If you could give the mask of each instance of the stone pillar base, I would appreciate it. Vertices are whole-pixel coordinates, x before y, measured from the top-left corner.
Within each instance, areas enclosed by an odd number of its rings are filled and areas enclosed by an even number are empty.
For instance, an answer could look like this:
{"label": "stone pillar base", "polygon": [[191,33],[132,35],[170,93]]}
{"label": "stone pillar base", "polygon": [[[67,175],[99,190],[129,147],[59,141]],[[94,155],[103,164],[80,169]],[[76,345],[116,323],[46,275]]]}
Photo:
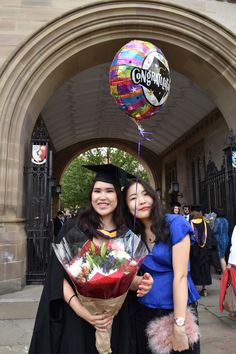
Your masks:
{"label": "stone pillar base", "polygon": [[24,220],[20,219],[0,219],[0,294],[12,292],[20,290],[25,286],[26,260],[26,234],[25,229]]}

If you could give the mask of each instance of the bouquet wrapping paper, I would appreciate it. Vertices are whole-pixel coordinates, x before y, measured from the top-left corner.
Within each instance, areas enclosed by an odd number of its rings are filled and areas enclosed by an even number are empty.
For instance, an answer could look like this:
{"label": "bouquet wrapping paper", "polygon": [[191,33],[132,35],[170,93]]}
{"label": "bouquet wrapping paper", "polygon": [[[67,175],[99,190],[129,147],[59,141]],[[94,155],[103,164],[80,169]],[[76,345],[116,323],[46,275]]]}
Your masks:
{"label": "bouquet wrapping paper", "polygon": [[[137,235],[130,230],[128,230],[120,237],[104,241],[101,245],[89,240],[84,243],[82,247],[76,247],[75,243],[71,244],[64,237],[59,244],[53,244],[53,248],[58,259],[61,263],[74,284],[76,289],[78,298],[82,305],[92,314],[99,314],[108,313],[114,316],[118,313],[125,299],[130,286],[144,258],[148,253],[146,246]],[[96,330],[95,336],[96,338],[96,348],[100,354],[107,354],[112,353],[110,342],[111,336],[112,324],[106,333]]]}
{"label": "bouquet wrapping paper", "polygon": [[[78,297],[80,301],[92,314],[99,313],[109,312],[109,314],[115,316],[118,312],[122,306],[126,297],[127,292],[122,295],[116,298],[106,299],[92,298],[81,295],[78,292]],[[101,332],[96,330],[95,334],[96,342],[96,348],[100,354],[107,354],[112,353],[110,342],[111,336],[112,325],[111,324],[106,332]]]}

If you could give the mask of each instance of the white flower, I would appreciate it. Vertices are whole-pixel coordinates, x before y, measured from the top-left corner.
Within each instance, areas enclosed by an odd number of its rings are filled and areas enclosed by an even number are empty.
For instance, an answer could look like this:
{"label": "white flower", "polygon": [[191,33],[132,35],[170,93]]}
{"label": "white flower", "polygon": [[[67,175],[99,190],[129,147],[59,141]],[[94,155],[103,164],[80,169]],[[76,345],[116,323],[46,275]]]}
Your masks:
{"label": "white flower", "polygon": [[132,266],[136,266],[137,265],[137,261],[133,260],[130,262],[131,267]]}
{"label": "white flower", "polygon": [[67,269],[69,272],[73,277],[77,277],[82,271],[82,267],[85,267],[89,269],[89,263],[87,262],[83,262],[83,261],[82,257],[81,259],[77,259],[70,265],[66,265]]}
{"label": "white flower", "polygon": [[117,259],[127,259],[127,260],[131,259],[131,256],[124,251],[122,250],[114,250],[112,251],[111,251],[110,255],[112,255]]}

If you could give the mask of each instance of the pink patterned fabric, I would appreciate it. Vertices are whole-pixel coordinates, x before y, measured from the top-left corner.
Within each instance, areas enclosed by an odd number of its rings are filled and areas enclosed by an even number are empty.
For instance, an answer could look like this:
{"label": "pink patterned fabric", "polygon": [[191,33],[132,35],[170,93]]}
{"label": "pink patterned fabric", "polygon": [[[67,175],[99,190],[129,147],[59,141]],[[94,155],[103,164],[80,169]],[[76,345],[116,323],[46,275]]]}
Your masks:
{"label": "pink patterned fabric", "polygon": [[[153,354],[169,354],[172,350],[172,345],[169,341],[169,338],[172,334],[174,319],[173,313],[170,314],[161,318],[158,318],[150,322],[146,330],[147,335],[148,337],[148,341],[149,347]],[[196,318],[194,314],[193,314],[189,308],[186,312],[185,327],[186,333],[189,340],[189,345],[191,346],[199,340],[200,336],[199,327],[196,322]]]}

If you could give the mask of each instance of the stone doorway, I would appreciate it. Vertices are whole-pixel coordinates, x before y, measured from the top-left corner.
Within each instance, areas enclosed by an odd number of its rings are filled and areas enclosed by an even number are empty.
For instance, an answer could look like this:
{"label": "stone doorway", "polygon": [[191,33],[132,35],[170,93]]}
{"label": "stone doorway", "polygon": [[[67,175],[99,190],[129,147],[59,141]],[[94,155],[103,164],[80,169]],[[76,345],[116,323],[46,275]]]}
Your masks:
{"label": "stone doorway", "polygon": [[[33,36],[10,58],[1,72],[0,83],[2,94],[0,100],[1,111],[0,150],[1,171],[0,182],[1,247],[5,250],[10,242],[13,257],[4,268],[4,276],[1,282],[3,291],[21,287],[25,282],[26,248],[25,217],[25,194],[23,170],[35,122],[45,108],[49,98],[53,96],[61,86],[76,75],[96,66],[111,62],[115,52],[125,43],[133,38],[153,41],[159,45],[169,60],[171,68],[198,85],[221,111],[229,127],[235,128],[235,85],[236,70],[233,64],[233,35],[227,32],[217,24],[206,18],[201,17],[185,9],[163,4],[157,11],[154,1],[137,2],[131,0],[126,8],[123,2],[109,2],[97,3],[74,11],[54,21]],[[73,126],[68,126],[65,121],[60,121],[58,127],[51,129],[52,133],[59,131],[53,138],[55,162],[55,173],[58,179],[69,160],[67,156],[76,154],[89,146],[112,141],[136,152],[136,134],[131,123],[119,115],[112,121],[120,123],[114,127],[114,132],[120,132],[120,135],[110,134],[105,123],[105,118],[95,114],[94,126],[100,127],[100,135],[91,133],[80,123],[77,136],[82,137],[79,141],[71,138],[76,131]],[[181,115],[170,121],[178,124],[170,125],[163,118],[162,137],[159,132],[159,140],[144,146],[142,152],[143,159],[149,167],[155,182],[161,178],[161,162],[159,155],[164,146],[168,147],[187,130],[178,128],[184,125],[184,116]],[[183,92],[178,88],[175,102],[180,102]],[[158,128],[150,119],[149,128],[158,132]],[[108,112],[106,117],[110,118],[117,113]],[[53,125],[53,120],[48,119],[48,128]],[[189,123],[194,124],[194,117],[190,115]],[[165,116],[170,116],[171,106]],[[87,120],[85,116],[81,114],[81,119]],[[208,42],[204,41],[207,34]],[[71,135],[65,133],[71,130]]]}

